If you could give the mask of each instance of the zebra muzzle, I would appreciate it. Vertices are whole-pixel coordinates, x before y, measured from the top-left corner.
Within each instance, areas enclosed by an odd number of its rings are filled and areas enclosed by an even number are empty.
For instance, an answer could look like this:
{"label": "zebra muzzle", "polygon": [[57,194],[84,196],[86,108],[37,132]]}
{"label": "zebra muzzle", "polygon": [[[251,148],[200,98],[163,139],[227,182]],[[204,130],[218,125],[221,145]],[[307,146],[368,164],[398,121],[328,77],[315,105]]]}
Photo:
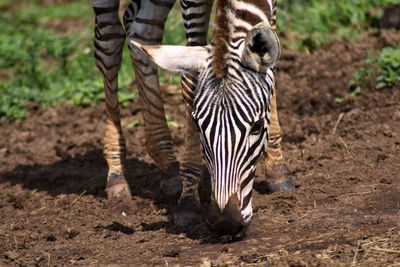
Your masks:
{"label": "zebra muzzle", "polygon": [[230,235],[234,238],[239,238],[243,236],[247,226],[244,221],[240,209],[240,202],[235,194],[231,196],[228,202],[225,207],[221,210],[217,202],[213,196],[211,198],[210,208],[209,213],[207,218],[207,222],[210,228],[215,232],[220,235]]}

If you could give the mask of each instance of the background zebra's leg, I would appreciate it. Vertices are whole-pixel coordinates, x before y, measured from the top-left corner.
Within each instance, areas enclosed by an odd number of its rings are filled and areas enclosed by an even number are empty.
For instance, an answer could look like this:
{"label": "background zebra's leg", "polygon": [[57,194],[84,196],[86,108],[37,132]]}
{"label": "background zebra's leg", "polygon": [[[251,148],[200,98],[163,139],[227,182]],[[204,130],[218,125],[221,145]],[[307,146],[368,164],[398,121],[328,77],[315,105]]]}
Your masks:
{"label": "background zebra's leg", "polygon": [[266,174],[267,190],[272,193],[280,190],[289,192],[294,190],[294,184],[291,176],[291,172],[287,166],[282,154],[281,143],[282,137],[281,128],[278,119],[276,97],[277,91],[274,83],[274,92],[271,100],[270,109],[271,111],[270,116],[270,122],[269,137],[266,156],[265,160]]}
{"label": "background zebra's leg", "polygon": [[[143,54],[129,44],[131,57],[133,62],[140,98],[142,114],[145,125],[146,149],[159,168],[163,170],[166,178],[161,184],[163,191],[168,195],[176,195],[181,192],[181,182],[178,175],[179,167],[179,163],[174,155],[172,138],[167,123],[165,116],[165,112],[160,92],[157,67]],[[142,44],[151,45],[161,44],[163,35],[165,21],[171,8],[172,8],[176,0],[162,0],[141,2],[140,0],[135,0],[130,3],[124,15],[124,23],[128,38]]]}
{"label": "background zebra's leg", "polygon": [[192,106],[194,97],[193,95],[197,80],[196,77],[189,75],[182,76],[182,93],[184,97],[186,105],[186,122],[185,147],[180,169],[180,174],[182,181],[183,189],[180,198],[178,202],[177,209],[174,215],[174,223],[180,226],[186,226],[201,220],[201,206],[198,193],[198,189],[201,177],[202,161],[202,156],[200,140],[197,130],[193,123],[191,114],[193,110]]}
{"label": "background zebra's leg", "polygon": [[[182,77],[182,94],[186,105],[186,122],[187,122],[184,154],[181,161],[180,174],[182,181],[183,188],[174,217],[174,223],[180,226],[186,226],[195,223],[201,219],[201,207],[198,193],[198,189],[201,177],[202,161],[202,156],[198,131],[193,123],[192,116],[194,95],[197,81],[196,77],[191,75],[186,75]],[[182,14],[184,23],[188,46],[207,45],[207,36],[209,24],[209,20],[213,2],[212,0],[181,0]]]}
{"label": "background zebra's leg", "polygon": [[95,37],[94,41],[96,65],[102,73],[106,98],[107,118],[106,130],[104,140],[104,155],[109,167],[106,190],[109,198],[113,197],[130,196],[130,189],[125,177],[124,161],[126,148],[120,122],[118,99],[118,72],[120,68],[122,59],[122,50],[125,39],[125,33],[118,16],[119,0],[109,1],[103,1],[93,0],[93,8],[96,16],[95,25]]}

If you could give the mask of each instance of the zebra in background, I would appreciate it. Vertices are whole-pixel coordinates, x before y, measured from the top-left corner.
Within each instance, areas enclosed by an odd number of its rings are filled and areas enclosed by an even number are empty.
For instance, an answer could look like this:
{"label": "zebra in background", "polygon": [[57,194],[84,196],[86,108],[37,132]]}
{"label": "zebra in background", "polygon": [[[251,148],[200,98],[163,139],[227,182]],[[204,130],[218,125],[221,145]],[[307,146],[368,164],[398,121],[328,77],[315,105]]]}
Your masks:
{"label": "zebra in background", "polygon": [[[103,75],[107,109],[107,124],[104,142],[104,154],[109,167],[106,190],[109,198],[130,195],[124,167],[125,144],[120,123],[118,103],[117,84],[118,71],[121,65],[122,49],[126,35],[129,39],[131,56],[134,65],[145,125],[147,150],[158,166],[165,171],[166,178],[162,183],[163,190],[167,195],[181,194],[174,217],[174,222],[179,225],[186,226],[199,220],[201,215],[198,187],[201,176],[202,161],[201,146],[204,152],[207,167],[211,175],[212,193],[208,221],[211,227],[221,234],[242,235],[249,223],[252,213],[251,196],[257,160],[267,151],[265,160],[268,190],[272,192],[280,190],[289,191],[295,189],[281,152],[281,133],[276,110],[276,95],[272,68],[280,54],[280,43],[275,31],[275,20],[276,0],[217,0],[216,27],[214,31],[211,46],[206,46],[207,36],[212,0],[180,0],[188,47],[170,46],[160,46],[165,22],[175,0],[162,0],[132,1],[124,15],[124,28],[120,22],[118,16],[119,0],[105,1],[93,0],[93,7],[96,15],[95,30],[95,53],[96,63]],[[157,70],[152,61],[164,69],[185,74],[182,78],[182,93],[186,106],[187,125],[184,156],[179,164],[173,152],[171,136],[167,126],[158,81]]]}

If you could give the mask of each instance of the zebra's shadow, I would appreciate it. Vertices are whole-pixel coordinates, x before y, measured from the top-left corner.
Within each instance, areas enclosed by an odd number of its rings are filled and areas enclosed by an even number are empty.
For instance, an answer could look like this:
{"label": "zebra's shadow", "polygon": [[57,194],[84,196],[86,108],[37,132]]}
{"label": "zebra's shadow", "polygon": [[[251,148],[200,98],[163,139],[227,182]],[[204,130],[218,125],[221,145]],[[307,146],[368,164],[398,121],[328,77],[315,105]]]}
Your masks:
{"label": "zebra's shadow", "polygon": [[[105,187],[106,187],[107,165],[102,153],[102,149],[95,149],[83,154],[79,154],[72,156],[69,155],[60,160],[50,164],[17,165],[12,171],[1,174],[3,179],[13,184],[20,184],[25,188],[32,190],[45,191],[52,196],[56,196],[62,194],[80,194],[84,192],[99,198],[106,198]],[[156,166],[134,158],[127,160],[128,181],[135,195],[145,198],[150,198],[157,197],[157,192],[152,193],[155,184],[159,182],[158,179],[161,173]],[[155,177],[155,179],[147,179],[147,177]]]}
{"label": "zebra's shadow", "polygon": [[[0,174],[3,180],[8,182],[13,185],[20,184],[23,188],[31,190],[44,191],[50,195],[55,197],[62,194],[74,194],[78,195],[83,193],[92,195],[96,198],[107,198],[105,191],[107,172],[108,168],[101,149],[95,149],[84,154],[80,154],[73,156],[68,156],[51,164],[18,165],[12,171]],[[187,228],[182,228],[178,227],[173,224],[173,216],[179,195],[174,198],[164,196],[160,188],[160,184],[165,174],[153,164],[133,158],[128,158],[126,161],[127,179],[134,197],[151,200],[159,210],[166,209],[169,220],[150,223],[142,223],[142,227],[143,231],[157,231],[163,228],[169,233],[178,235],[184,233],[188,238],[199,240],[203,243],[215,243],[220,242],[219,238],[214,233],[210,231],[204,219],[197,224]],[[203,167],[201,183],[199,187],[199,194],[202,205],[203,219],[207,213],[210,201],[211,189],[210,176],[206,168]],[[265,194],[263,183],[256,182],[254,190],[257,190],[260,194]],[[120,227],[111,227],[110,225],[109,230],[120,231]]]}
{"label": "zebra's shadow", "polygon": [[[79,154],[72,156],[68,155],[62,159],[50,164],[17,165],[11,172],[0,173],[3,181],[15,185],[19,184],[25,189],[36,191],[44,191],[55,198],[59,195],[79,194],[91,195],[96,198],[104,199],[108,198],[105,192],[107,172],[108,168],[101,149],[96,149],[83,154]],[[166,209],[169,220],[147,224],[142,224],[143,231],[156,231],[164,227],[168,233],[175,234],[185,233],[189,238],[198,239],[208,243],[213,236],[203,220],[196,226],[189,229],[175,227],[172,216],[179,196],[171,198],[164,195],[161,190],[160,186],[164,173],[155,165],[133,158],[127,158],[126,163],[127,178],[133,197],[132,201],[138,198],[150,200],[158,210]],[[206,213],[210,197],[210,180],[206,170],[199,190],[204,212]],[[110,227],[106,228],[111,231],[120,231],[120,227]]]}

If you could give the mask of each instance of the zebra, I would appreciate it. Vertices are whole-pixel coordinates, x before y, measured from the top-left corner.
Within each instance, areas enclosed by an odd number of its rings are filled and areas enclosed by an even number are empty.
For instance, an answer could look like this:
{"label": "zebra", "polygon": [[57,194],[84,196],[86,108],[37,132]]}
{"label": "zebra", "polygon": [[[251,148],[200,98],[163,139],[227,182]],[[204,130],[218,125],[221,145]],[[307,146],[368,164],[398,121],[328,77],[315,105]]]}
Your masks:
{"label": "zebra", "polygon": [[[281,145],[281,130],[277,115],[275,86],[273,68],[280,54],[280,43],[276,33],[275,24],[276,0],[217,0],[214,32],[211,45],[207,45],[207,35],[213,0],[181,0],[182,14],[188,46],[161,46],[164,24],[175,0],[133,0],[125,12],[122,25],[118,16],[119,0],[92,0],[95,16],[95,54],[96,64],[103,76],[107,113],[107,122],[104,140],[104,155],[109,167],[106,190],[109,198],[131,196],[124,166],[126,148],[119,116],[117,79],[122,57],[122,48],[127,36],[136,76],[145,126],[147,151],[166,176],[160,185],[167,195],[180,195],[174,215],[174,223],[184,227],[201,220],[201,208],[198,191],[201,174],[203,154],[212,180],[211,184],[212,190],[210,210],[207,220],[211,228],[220,234],[229,234],[236,237],[242,236],[250,222],[252,211],[251,197],[257,161],[265,154],[267,188],[270,192],[295,190],[291,175],[282,154]],[[171,135],[167,126],[158,80],[156,65],[164,69],[183,74],[181,84],[186,110],[186,133],[184,154],[180,164],[174,155]]]}

